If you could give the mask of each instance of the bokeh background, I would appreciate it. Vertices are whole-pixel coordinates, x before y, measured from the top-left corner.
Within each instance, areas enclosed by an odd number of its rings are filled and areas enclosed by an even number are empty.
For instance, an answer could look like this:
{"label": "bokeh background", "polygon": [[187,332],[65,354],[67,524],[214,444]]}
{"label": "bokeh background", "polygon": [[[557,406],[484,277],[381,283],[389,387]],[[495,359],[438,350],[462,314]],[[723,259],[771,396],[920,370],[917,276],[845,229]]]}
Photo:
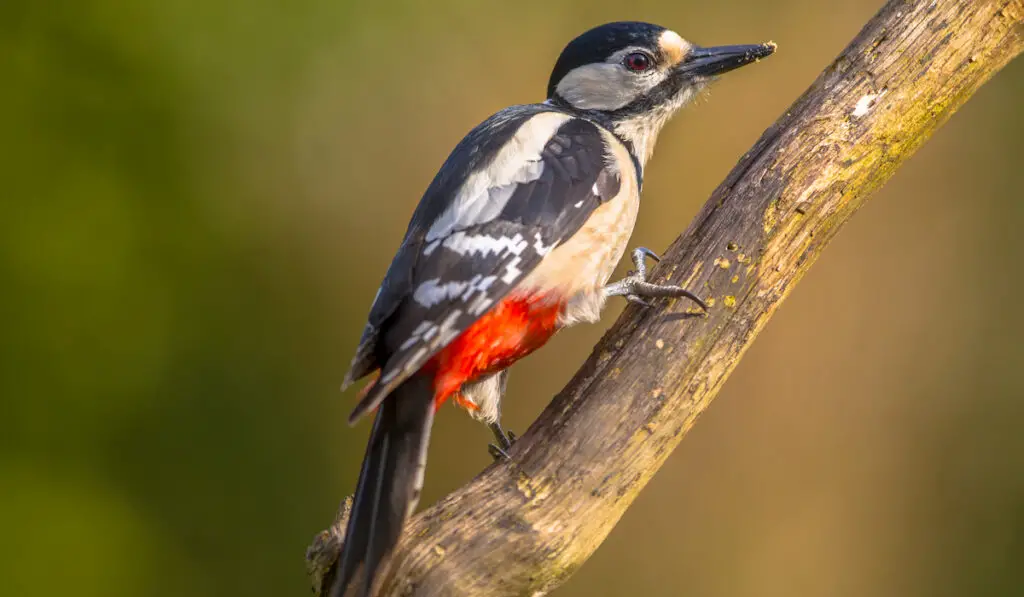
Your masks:
{"label": "bokeh background", "polygon": [[[70,594],[80,597],[307,595],[302,552],[354,484],[368,427],[343,424],[354,397],[337,392],[370,302],[419,196],[452,146],[475,124],[504,105],[541,100],[552,61],[568,39],[600,21],[640,18],[671,26],[700,44],[778,41],[778,55],[724,79],[664,132],[649,174],[635,241],[658,249],[668,245],[738,158],[881,6],[881,0],[670,1],[356,2],[350,0],[58,1],[0,1],[0,289],[0,595],[18,597]],[[558,596],[1007,596],[1024,594],[1024,265],[1024,62],[1017,62],[979,92],[850,223],[779,311],[707,413],[587,565],[561,590]],[[513,371],[506,417],[509,428],[522,431],[573,372],[623,305],[615,302],[602,326],[572,329]],[[437,420],[424,502],[429,504],[486,466],[488,432],[452,407]]]}

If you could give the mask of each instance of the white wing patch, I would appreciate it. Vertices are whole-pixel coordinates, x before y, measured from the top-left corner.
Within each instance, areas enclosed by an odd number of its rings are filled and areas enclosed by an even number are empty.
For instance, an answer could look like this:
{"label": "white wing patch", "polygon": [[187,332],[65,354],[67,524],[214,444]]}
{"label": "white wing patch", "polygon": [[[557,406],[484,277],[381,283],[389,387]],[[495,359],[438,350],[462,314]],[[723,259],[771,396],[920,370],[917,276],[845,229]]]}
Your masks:
{"label": "white wing patch", "polygon": [[[483,276],[478,274],[468,281],[454,281],[442,282],[440,278],[434,278],[423,282],[414,290],[413,299],[421,305],[428,308],[440,303],[458,298],[466,303],[479,293],[485,293],[493,284],[497,280],[497,276]],[[426,334],[428,330],[422,329],[425,323],[421,323],[413,332],[413,336]]]}
{"label": "white wing patch", "polygon": [[630,53],[644,49],[639,47],[630,47],[619,51],[608,57],[605,62],[587,64],[576,68],[567,73],[558,83],[556,92],[574,107],[580,109],[615,110],[624,107],[644,95],[667,78],[670,71],[662,68],[653,69],[641,75],[628,71],[622,64],[623,58]]}
{"label": "white wing patch", "polygon": [[468,312],[475,316],[479,316],[489,309],[494,302],[493,299],[487,298],[486,295],[482,295],[470,304]]}
{"label": "white wing patch", "polygon": [[410,357],[403,368],[394,367],[390,368],[384,367],[385,372],[377,383],[387,384],[391,382],[404,370],[420,367],[429,349],[429,342],[435,335],[439,339],[435,341],[441,345],[449,344],[461,331],[455,328],[455,323],[462,314],[462,310],[454,308],[440,324],[428,322],[421,323],[403,343],[401,347],[403,351],[421,343],[428,343],[421,346]]}
{"label": "white wing patch", "polygon": [[437,326],[429,321],[423,321],[415,328],[409,338],[404,341],[400,347],[400,350],[407,350],[419,341],[420,339],[427,340],[437,333]]}
{"label": "white wing patch", "polygon": [[[425,240],[430,243],[461,229],[490,221],[498,215],[508,202],[517,186],[540,178],[545,165],[541,158],[541,151],[563,123],[570,119],[569,115],[553,112],[543,112],[525,121],[512,138],[499,151],[492,162],[469,176],[450,205],[432,225],[427,232]],[[432,244],[426,248],[431,251]]]}
{"label": "white wing patch", "polygon": [[[508,253],[520,255],[528,244],[521,234],[510,237],[506,236],[496,237],[484,234],[468,234],[464,232],[457,232],[444,240],[443,245],[450,250],[464,256],[470,256],[479,255],[485,257],[493,253]],[[429,245],[425,251],[432,250]]]}
{"label": "white wing patch", "polygon": [[548,245],[544,245],[542,237],[540,232],[536,232],[534,236],[535,240],[533,247],[539,256],[543,256],[550,252],[554,247],[557,243],[557,242]]}
{"label": "white wing patch", "polygon": [[502,277],[502,281],[507,284],[512,284],[524,273],[518,266],[522,259],[517,256],[507,264],[505,273]]}
{"label": "white wing patch", "polygon": [[468,283],[464,281],[453,281],[442,283],[439,278],[434,278],[423,282],[414,291],[413,298],[416,302],[425,307],[430,307],[434,305],[454,298],[462,294],[466,289]]}

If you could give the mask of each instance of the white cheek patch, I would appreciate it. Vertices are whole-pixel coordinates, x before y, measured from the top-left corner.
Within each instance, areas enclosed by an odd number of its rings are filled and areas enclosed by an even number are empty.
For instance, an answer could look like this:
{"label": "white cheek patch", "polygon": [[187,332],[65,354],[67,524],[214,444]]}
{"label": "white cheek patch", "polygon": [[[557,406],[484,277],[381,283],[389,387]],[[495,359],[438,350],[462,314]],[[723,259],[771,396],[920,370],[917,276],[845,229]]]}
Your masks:
{"label": "white cheek patch", "polygon": [[667,71],[655,68],[646,73],[640,74],[630,72],[623,66],[622,61],[625,56],[635,50],[626,48],[609,58],[607,62],[585,65],[572,70],[561,79],[556,88],[557,94],[577,109],[610,111],[619,109],[638,99],[666,79]]}
{"label": "white cheek patch", "polygon": [[637,96],[631,85],[626,84],[624,69],[618,65],[603,63],[578,67],[565,75],[556,87],[557,94],[578,109],[614,110],[623,107],[632,101]]}

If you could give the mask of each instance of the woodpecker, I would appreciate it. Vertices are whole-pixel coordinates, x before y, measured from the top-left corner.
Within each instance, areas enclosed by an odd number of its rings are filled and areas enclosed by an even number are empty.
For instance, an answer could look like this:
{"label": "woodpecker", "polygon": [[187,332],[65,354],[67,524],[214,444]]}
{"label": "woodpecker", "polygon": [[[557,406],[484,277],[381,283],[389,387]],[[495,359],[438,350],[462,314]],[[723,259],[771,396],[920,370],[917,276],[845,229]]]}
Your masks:
{"label": "woodpecker", "polygon": [[684,297],[707,309],[697,296],[681,288],[647,282],[645,259],[658,257],[645,247],[633,251],[634,272],[614,285],[607,282],[625,251],[635,223],[645,167],[651,157],[658,134],[672,115],[719,75],[774,53],[774,43],[700,48],[662,26],[638,22],[614,22],[591,29],[567,44],[554,65],[544,103],[513,106],[498,112],[476,127],[455,147],[423,195],[376,296],[343,389],[356,380],[378,371],[349,418],[350,424],[372,410],[377,411],[357,485],[342,552],[329,595],[343,597],[362,566],[361,595],[370,595],[381,561],[393,550],[405,521],[418,503],[431,425],[436,410],[450,398],[493,428],[501,453],[511,448],[511,438],[500,427],[500,408],[508,367],[543,345],[560,329],[580,322],[596,322],[608,297],[619,296],[646,305],[655,297]]}

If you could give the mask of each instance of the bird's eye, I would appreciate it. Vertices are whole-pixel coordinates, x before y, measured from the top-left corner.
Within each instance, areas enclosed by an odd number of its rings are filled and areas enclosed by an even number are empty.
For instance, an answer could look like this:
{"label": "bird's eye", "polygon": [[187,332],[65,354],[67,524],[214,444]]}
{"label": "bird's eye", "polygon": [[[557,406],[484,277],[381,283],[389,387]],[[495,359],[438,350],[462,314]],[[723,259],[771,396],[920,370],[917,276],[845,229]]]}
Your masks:
{"label": "bird's eye", "polygon": [[634,52],[626,56],[624,60],[625,66],[630,70],[637,73],[645,71],[652,67],[653,60],[648,54],[640,52]]}

